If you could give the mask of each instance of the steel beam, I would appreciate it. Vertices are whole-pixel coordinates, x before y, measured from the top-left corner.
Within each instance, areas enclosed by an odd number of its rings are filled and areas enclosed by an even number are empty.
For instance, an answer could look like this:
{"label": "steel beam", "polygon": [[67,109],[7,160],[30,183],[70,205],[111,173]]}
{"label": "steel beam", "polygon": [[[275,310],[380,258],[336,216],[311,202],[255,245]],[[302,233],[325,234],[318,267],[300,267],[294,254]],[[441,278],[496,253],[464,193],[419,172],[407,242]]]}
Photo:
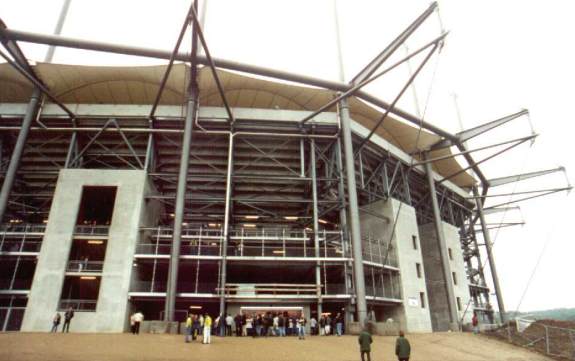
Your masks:
{"label": "steel beam", "polygon": [[445,282],[446,300],[448,306],[450,321],[450,326],[453,331],[459,330],[458,324],[458,318],[456,302],[451,280],[452,279],[447,247],[444,234],[440,211],[437,198],[435,186],[435,181],[433,178],[433,172],[430,163],[426,163],[425,167],[428,184],[430,191],[430,195],[432,206],[434,223],[436,228],[437,242],[442,270]]}
{"label": "steel beam", "polygon": [[223,230],[221,261],[220,284],[220,295],[219,304],[221,317],[220,322],[225,322],[224,320],[226,312],[225,293],[227,273],[227,248],[229,237],[229,232],[232,202],[231,196],[232,188],[233,159],[234,139],[234,135],[230,133],[229,138],[228,160],[226,178],[225,207]]}
{"label": "steel beam", "polygon": [[[358,154],[365,145],[371,138],[376,131],[381,125],[387,117],[390,114],[401,97],[415,79],[425,65],[438,48],[440,46],[436,43],[428,53],[414,73],[410,77],[398,94],[379,120],[377,124],[373,127],[367,137],[365,137],[355,151],[354,157],[358,155]],[[422,126],[422,123],[417,125]]]}
{"label": "steel beam", "polygon": [[[483,211],[483,203],[481,198],[476,198],[477,213],[478,213],[483,235],[492,277],[494,288],[496,294],[501,322],[504,323],[506,322],[506,313],[503,298],[496,267],[494,258],[492,250],[492,244],[490,235],[485,218]],[[478,197],[479,193],[477,187],[473,187],[474,196]]]}
{"label": "steel beam", "polygon": [[397,37],[379,54],[363,69],[352,79],[351,84],[358,84],[369,78],[388,58],[392,56],[395,51],[409,38],[430,15],[436,10],[438,6],[437,2],[432,2],[428,8]]}
{"label": "steel beam", "polygon": [[[172,54],[168,51],[114,44],[42,34],[33,33],[9,29],[0,29],[0,34],[10,39],[20,41],[88,50],[161,59],[169,59]],[[349,84],[321,79],[293,73],[221,59],[213,58],[214,65],[219,68],[247,73],[304,84],[337,91],[344,92],[352,88]],[[414,124],[445,138],[456,139],[454,135],[400,109],[395,108],[390,112]],[[357,91],[356,96],[382,109],[390,109],[390,104],[374,96],[363,91]],[[189,61],[189,54],[179,52],[175,60],[184,61]],[[198,55],[198,64],[209,65],[206,57]]]}
{"label": "steel beam", "polygon": [[[311,175],[312,196],[313,204],[312,206],[313,210],[313,221],[314,243],[314,253],[316,258],[320,258],[319,229],[319,217],[318,202],[317,185],[316,164],[315,143],[315,139],[310,139],[310,160],[309,167]],[[320,261],[316,261],[315,270],[317,305],[317,309],[318,317],[321,317],[322,311],[322,294],[321,271],[321,265]],[[327,243],[327,240],[323,241]]]}
{"label": "steel beam", "polygon": [[[524,115],[528,115],[530,113],[526,110],[521,110],[521,111],[485,124],[460,132],[455,135],[458,142],[463,143],[475,137],[495,128],[507,123]],[[435,150],[456,145],[456,142],[448,139],[445,139],[431,146],[429,150]]]}
{"label": "steel beam", "polygon": [[9,165],[4,176],[4,180],[0,194],[0,221],[1,223],[8,204],[9,197],[15,180],[16,175],[28,136],[30,128],[30,126],[35,118],[40,100],[41,94],[40,89],[35,89],[32,94],[30,101],[27,108],[26,114],[22,122],[18,136],[12,152]]}
{"label": "steel beam", "polygon": [[197,86],[195,83],[195,79],[191,79],[191,85],[188,94],[186,118],[182,142],[182,147],[180,161],[174,217],[173,238],[171,248],[168,279],[166,294],[165,314],[164,312],[165,321],[174,321],[175,303],[177,289],[178,272],[183,218],[185,203],[186,189],[189,160],[194,119],[198,105],[197,100]]}
{"label": "steel beam", "polygon": [[349,108],[346,99],[340,102],[339,114],[341,125],[341,135],[343,142],[348,196],[349,220],[353,253],[354,267],[354,278],[356,298],[356,306],[358,321],[361,327],[365,325],[367,314],[367,309],[365,289],[365,281],[363,265],[362,243],[359,216],[359,212],[355,174],[355,168],[351,129],[351,120],[349,112]]}
{"label": "steel beam", "polygon": [[511,183],[536,177],[554,173],[560,171],[566,172],[564,167],[559,167],[557,168],[551,169],[533,172],[516,175],[497,178],[488,180],[488,184],[490,188]]}

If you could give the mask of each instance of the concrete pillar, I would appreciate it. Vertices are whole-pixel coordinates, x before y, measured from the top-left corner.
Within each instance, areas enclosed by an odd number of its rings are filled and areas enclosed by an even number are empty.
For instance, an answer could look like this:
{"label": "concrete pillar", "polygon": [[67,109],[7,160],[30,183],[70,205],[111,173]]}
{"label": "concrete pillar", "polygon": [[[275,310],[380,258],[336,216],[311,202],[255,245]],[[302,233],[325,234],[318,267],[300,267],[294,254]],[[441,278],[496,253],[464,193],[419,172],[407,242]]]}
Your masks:
{"label": "concrete pillar", "polygon": [[442,224],[440,212],[436,194],[435,182],[431,165],[428,161],[425,166],[433,212],[435,228],[437,235],[437,246],[439,250],[439,256],[441,263],[442,272],[445,280],[445,289],[447,297],[446,301],[449,309],[449,314],[450,328],[454,331],[459,330],[457,308],[453,289],[451,286],[451,276],[449,264],[448,253],[444,234]]}

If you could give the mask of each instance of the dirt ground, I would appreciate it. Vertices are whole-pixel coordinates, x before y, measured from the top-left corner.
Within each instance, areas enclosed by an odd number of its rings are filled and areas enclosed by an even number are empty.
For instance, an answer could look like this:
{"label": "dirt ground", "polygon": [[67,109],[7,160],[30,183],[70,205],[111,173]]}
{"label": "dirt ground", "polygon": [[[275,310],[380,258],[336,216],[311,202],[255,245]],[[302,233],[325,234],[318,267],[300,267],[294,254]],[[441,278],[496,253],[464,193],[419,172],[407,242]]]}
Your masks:
{"label": "dirt ground", "polygon": [[[37,361],[111,361],[186,360],[219,361],[223,360],[244,361],[283,361],[287,360],[308,361],[359,361],[359,356],[357,340],[355,336],[308,337],[301,341],[294,337],[278,338],[241,338],[231,337],[223,338],[213,337],[212,345],[202,345],[200,342],[185,344],[182,336],[144,334],[137,336],[129,334],[89,334],[8,333],[0,335],[0,360]],[[549,361],[550,359],[525,349],[505,343],[493,338],[465,333],[408,334],[412,347],[412,361]],[[394,337],[383,337],[375,336],[372,348],[372,361],[394,360]]]}

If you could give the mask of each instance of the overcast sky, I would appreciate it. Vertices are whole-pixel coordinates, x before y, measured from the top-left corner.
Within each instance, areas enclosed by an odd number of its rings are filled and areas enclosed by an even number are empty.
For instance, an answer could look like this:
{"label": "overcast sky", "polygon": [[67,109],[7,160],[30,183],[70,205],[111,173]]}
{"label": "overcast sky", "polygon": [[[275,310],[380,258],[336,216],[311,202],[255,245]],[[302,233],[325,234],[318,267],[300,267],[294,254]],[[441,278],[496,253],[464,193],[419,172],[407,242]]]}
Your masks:
{"label": "overcast sky", "polygon": [[[482,1],[439,0],[441,16],[432,15],[407,44],[411,50],[439,35],[442,29],[450,31],[443,52],[431,60],[417,80],[415,88],[420,109],[425,109],[425,120],[453,133],[461,130],[452,95],[457,94],[463,128],[468,128],[528,108],[531,114],[473,140],[468,145],[473,148],[536,133],[540,134],[533,146],[526,144],[485,163],[481,167],[489,178],[563,166],[572,174],[575,169],[571,136],[574,129],[571,108],[575,78],[574,21],[575,1],[486,0]],[[333,0],[209,0],[205,27],[207,41],[213,56],[339,81]],[[520,203],[522,210],[489,216],[489,223],[525,221],[526,225],[493,232],[495,255],[507,310],[514,310],[518,307],[536,263],[545,248],[541,261],[520,307],[522,311],[560,307],[575,307],[573,259],[575,252],[572,222],[575,210],[573,198],[562,193]],[[172,50],[190,0],[157,1],[123,0],[78,1],[73,0],[63,32],[64,36]],[[338,0],[345,80],[349,80],[429,5],[429,1]],[[3,0],[0,4],[0,16],[9,28],[52,34],[62,0]],[[111,65],[162,64],[163,61],[59,48],[54,59],[55,63]],[[367,90],[390,102],[410,73],[406,66],[371,84]],[[568,181],[562,173],[556,175],[493,189],[492,194],[548,188],[564,187]],[[42,61],[47,47],[21,43],[24,52],[31,60]],[[410,90],[400,101],[399,106],[416,114],[415,98]],[[478,161],[499,149],[474,154]],[[488,205],[510,200],[502,197],[489,201]],[[421,56],[411,63],[413,69],[419,64]]]}

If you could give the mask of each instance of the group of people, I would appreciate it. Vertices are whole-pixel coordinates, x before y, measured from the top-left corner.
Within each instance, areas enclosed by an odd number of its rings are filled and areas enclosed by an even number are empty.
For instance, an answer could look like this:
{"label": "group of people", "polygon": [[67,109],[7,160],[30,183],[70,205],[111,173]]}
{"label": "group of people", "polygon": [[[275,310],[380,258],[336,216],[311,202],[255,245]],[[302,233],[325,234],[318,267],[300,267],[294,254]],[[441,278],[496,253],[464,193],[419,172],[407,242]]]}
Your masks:
{"label": "group of people", "polygon": [[233,336],[235,327],[235,335],[239,337],[244,336],[259,337],[276,336],[280,337],[287,336],[298,336],[300,340],[305,338],[305,329],[307,322],[306,318],[302,314],[291,315],[286,312],[282,313],[273,313],[269,312],[260,314],[255,313],[251,315],[242,314],[238,314],[234,317],[227,313],[223,318],[220,314],[213,322],[211,318],[207,313],[203,315],[189,312],[187,316],[186,321],[186,333],[185,342],[196,340],[199,335],[203,336],[202,343],[207,344],[211,343],[211,334],[218,334],[221,336]]}
{"label": "group of people", "polygon": [[188,313],[186,320],[186,325],[185,342],[188,343],[192,340],[196,340],[199,335],[203,336],[202,344],[211,344],[211,336],[213,323],[211,317],[207,313],[204,315],[198,314]]}
{"label": "group of people", "polygon": [[342,335],[344,331],[344,318],[341,313],[337,313],[337,314],[333,319],[329,314],[325,314],[320,317],[319,322],[312,317],[310,323],[311,334],[314,335],[328,336],[334,334],[338,336]]}
{"label": "group of people", "polygon": [[[409,342],[405,336],[403,331],[399,331],[399,336],[396,340],[395,349],[395,354],[399,361],[409,361],[411,351],[411,347]],[[371,345],[373,341],[371,334],[365,328],[360,334],[358,338],[358,342],[360,347],[360,356],[362,361],[365,361],[365,356],[367,359],[367,361],[371,361],[370,355],[371,351]]]}
{"label": "group of people", "polygon": [[[71,321],[74,316],[74,310],[71,306],[65,311],[64,316],[64,323],[62,328],[62,332],[67,332],[68,334]],[[52,324],[51,333],[54,333],[58,331],[58,328],[61,322],[62,317],[59,312],[56,312],[56,313],[53,318]]]}

